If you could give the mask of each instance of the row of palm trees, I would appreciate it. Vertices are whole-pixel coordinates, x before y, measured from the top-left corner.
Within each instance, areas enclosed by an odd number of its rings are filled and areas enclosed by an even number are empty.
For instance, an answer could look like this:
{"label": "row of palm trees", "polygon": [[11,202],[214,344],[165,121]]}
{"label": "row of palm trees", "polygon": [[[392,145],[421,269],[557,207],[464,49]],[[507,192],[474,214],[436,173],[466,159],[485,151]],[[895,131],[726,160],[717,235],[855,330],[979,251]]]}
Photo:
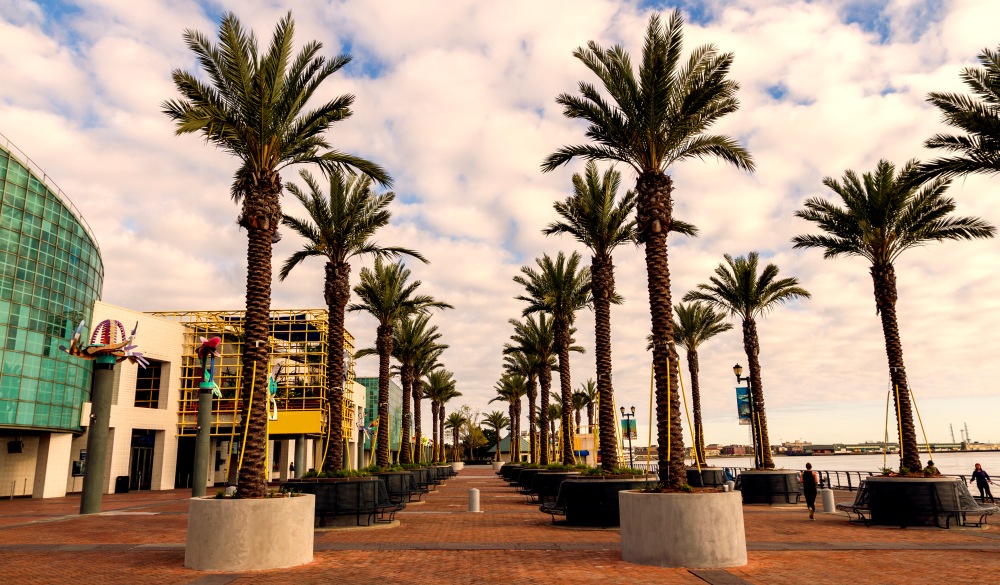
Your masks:
{"label": "row of palm trees", "polygon": [[[650,345],[655,366],[657,433],[660,479],[671,488],[684,482],[683,440],[680,421],[677,344],[687,349],[695,412],[695,456],[704,460],[698,381],[697,346],[730,327],[722,322],[726,315],[741,320],[764,468],[772,468],[759,358],[758,318],[778,305],[811,295],[793,278],[780,278],[774,263],[761,268],[757,252],[734,258],[728,254],[708,282],[687,293],[673,319],[666,235],[672,231],[695,235],[695,228],[673,218],[673,182],[666,172],[673,163],[692,158],[716,158],[753,173],[753,156],[731,137],[706,133],[715,122],[738,109],[737,82],[727,78],[734,56],[704,44],[683,60],[681,11],[675,9],[664,26],[658,14],[650,16],[638,72],[634,71],[628,53],[619,45],[606,50],[593,41],[573,53],[602,83],[604,94],[587,81],[578,84],[579,95],[561,94],[556,98],[567,118],[585,120],[588,143],[562,147],[543,161],[542,172],[552,171],[578,157],[588,160],[586,179],[574,174],[574,196],[555,207],[564,221],[546,228],[545,233],[570,233],[593,252],[593,265],[577,272],[578,256],[537,259],[538,272],[526,266],[515,280],[526,288],[524,316],[539,312],[549,313],[556,331],[552,349],[558,358],[563,411],[563,462],[573,457],[569,443],[569,328],[576,310],[589,305],[595,309],[600,433],[604,469],[614,467],[614,429],[609,340],[610,304],[616,301],[610,250],[630,240],[644,246],[651,321]],[[964,131],[964,135],[935,135],[924,145],[954,153],[927,163],[908,162],[898,174],[887,160],[859,179],[854,171],[846,171],[842,182],[828,177],[822,182],[841,197],[843,207],[818,197],[807,200],[796,216],[815,223],[824,233],[793,238],[795,248],[822,248],[826,257],[861,256],[870,261],[878,314],[881,318],[900,434],[901,468],[921,470],[895,310],[897,295],[893,260],[904,250],[936,241],[993,237],[996,228],[978,217],[953,217],[954,200],[943,195],[950,178],[976,173],[1000,173],[1000,51],[985,50],[978,56],[982,68],[965,68],[960,75],[973,95],[931,93],[927,100],[942,111],[945,122]],[[636,188],[613,206],[619,180],[611,168],[600,182],[594,160],[627,163],[637,174]],[[520,350],[516,343],[505,348],[509,355]],[[628,224],[633,206],[636,213],[634,223]],[[594,195],[604,193],[604,204]]]}

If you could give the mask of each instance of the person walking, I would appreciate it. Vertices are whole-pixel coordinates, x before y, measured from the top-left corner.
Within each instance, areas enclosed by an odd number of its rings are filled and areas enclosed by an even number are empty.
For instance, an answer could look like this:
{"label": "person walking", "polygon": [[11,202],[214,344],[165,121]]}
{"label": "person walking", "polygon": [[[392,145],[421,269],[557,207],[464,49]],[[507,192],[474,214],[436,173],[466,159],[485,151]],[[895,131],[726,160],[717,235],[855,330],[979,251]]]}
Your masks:
{"label": "person walking", "polygon": [[995,500],[989,488],[989,483],[992,483],[989,475],[982,467],[980,463],[976,463],[970,481],[970,485],[974,480],[980,492],[980,497],[982,502],[985,503],[985,498],[988,496],[993,504]]}
{"label": "person walking", "polygon": [[812,470],[812,463],[806,463],[806,470],[801,472],[799,478],[809,511],[809,518],[814,521],[815,503],[817,492],[817,487],[819,483],[819,478],[816,472]]}

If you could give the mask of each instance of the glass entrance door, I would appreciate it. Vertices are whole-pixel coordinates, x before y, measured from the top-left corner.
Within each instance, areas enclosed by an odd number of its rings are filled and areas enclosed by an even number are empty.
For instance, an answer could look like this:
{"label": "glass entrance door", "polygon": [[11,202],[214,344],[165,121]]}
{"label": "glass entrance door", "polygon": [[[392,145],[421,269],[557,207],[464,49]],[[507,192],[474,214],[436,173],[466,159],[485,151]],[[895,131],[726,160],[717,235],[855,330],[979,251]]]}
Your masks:
{"label": "glass entrance door", "polygon": [[129,483],[130,490],[151,489],[151,481],[155,443],[155,431],[149,430],[136,429],[132,432]]}

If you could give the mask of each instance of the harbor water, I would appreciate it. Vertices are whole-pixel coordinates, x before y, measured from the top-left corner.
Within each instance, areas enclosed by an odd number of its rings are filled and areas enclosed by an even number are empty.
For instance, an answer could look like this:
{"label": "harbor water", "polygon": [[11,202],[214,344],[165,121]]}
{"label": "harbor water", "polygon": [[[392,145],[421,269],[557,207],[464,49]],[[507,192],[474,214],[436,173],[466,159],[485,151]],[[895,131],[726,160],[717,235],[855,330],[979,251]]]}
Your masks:
{"label": "harbor water", "polygon": [[[812,464],[813,469],[820,471],[846,471],[879,472],[884,465],[898,471],[900,459],[898,453],[889,453],[884,457],[880,454],[822,455],[794,456],[774,456],[775,468],[802,470],[807,462]],[[994,451],[934,452],[930,457],[923,451],[920,456],[923,465],[927,464],[928,459],[932,459],[942,474],[971,476],[975,463],[979,463],[996,480],[1000,480],[1000,452]],[[753,457],[708,457],[708,465],[722,467],[753,467]]]}

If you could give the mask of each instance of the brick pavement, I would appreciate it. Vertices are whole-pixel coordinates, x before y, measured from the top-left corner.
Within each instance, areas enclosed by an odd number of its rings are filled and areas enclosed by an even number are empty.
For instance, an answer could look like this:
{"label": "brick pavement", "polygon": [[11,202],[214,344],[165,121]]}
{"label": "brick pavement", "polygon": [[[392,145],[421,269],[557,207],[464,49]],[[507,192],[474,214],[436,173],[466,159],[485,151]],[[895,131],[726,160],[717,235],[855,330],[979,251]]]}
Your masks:
{"label": "brick pavement", "polygon": [[[47,500],[14,499],[0,501],[0,565],[6,584],[77,583],[107,585],[119,583],[213,585],[352,582],[403,583],[591,583],[624,582],[726,584],[856,583],[901,584],[947,582],[980,584],[1000,580],[1000,531],[994,529],[879,528],[850,525],[843,515],[820,515],[810,523],[803,507],[746,506],[744,510],[750,563],[743,568],[703,572],[632,565],[621,561],[618,530],[578,530],[558,527],[485,468],[470,467],[423,498],[427,502],[398,513],[399,526],[365,530],[333,530],[316,532],[315,561],[299,568],[242,574],[206,574],[183,568],[188,490],[105,495],[102,515],[78,516],[79,496]],[[466,513],[468,488],[480,489],[482,514]]]}

